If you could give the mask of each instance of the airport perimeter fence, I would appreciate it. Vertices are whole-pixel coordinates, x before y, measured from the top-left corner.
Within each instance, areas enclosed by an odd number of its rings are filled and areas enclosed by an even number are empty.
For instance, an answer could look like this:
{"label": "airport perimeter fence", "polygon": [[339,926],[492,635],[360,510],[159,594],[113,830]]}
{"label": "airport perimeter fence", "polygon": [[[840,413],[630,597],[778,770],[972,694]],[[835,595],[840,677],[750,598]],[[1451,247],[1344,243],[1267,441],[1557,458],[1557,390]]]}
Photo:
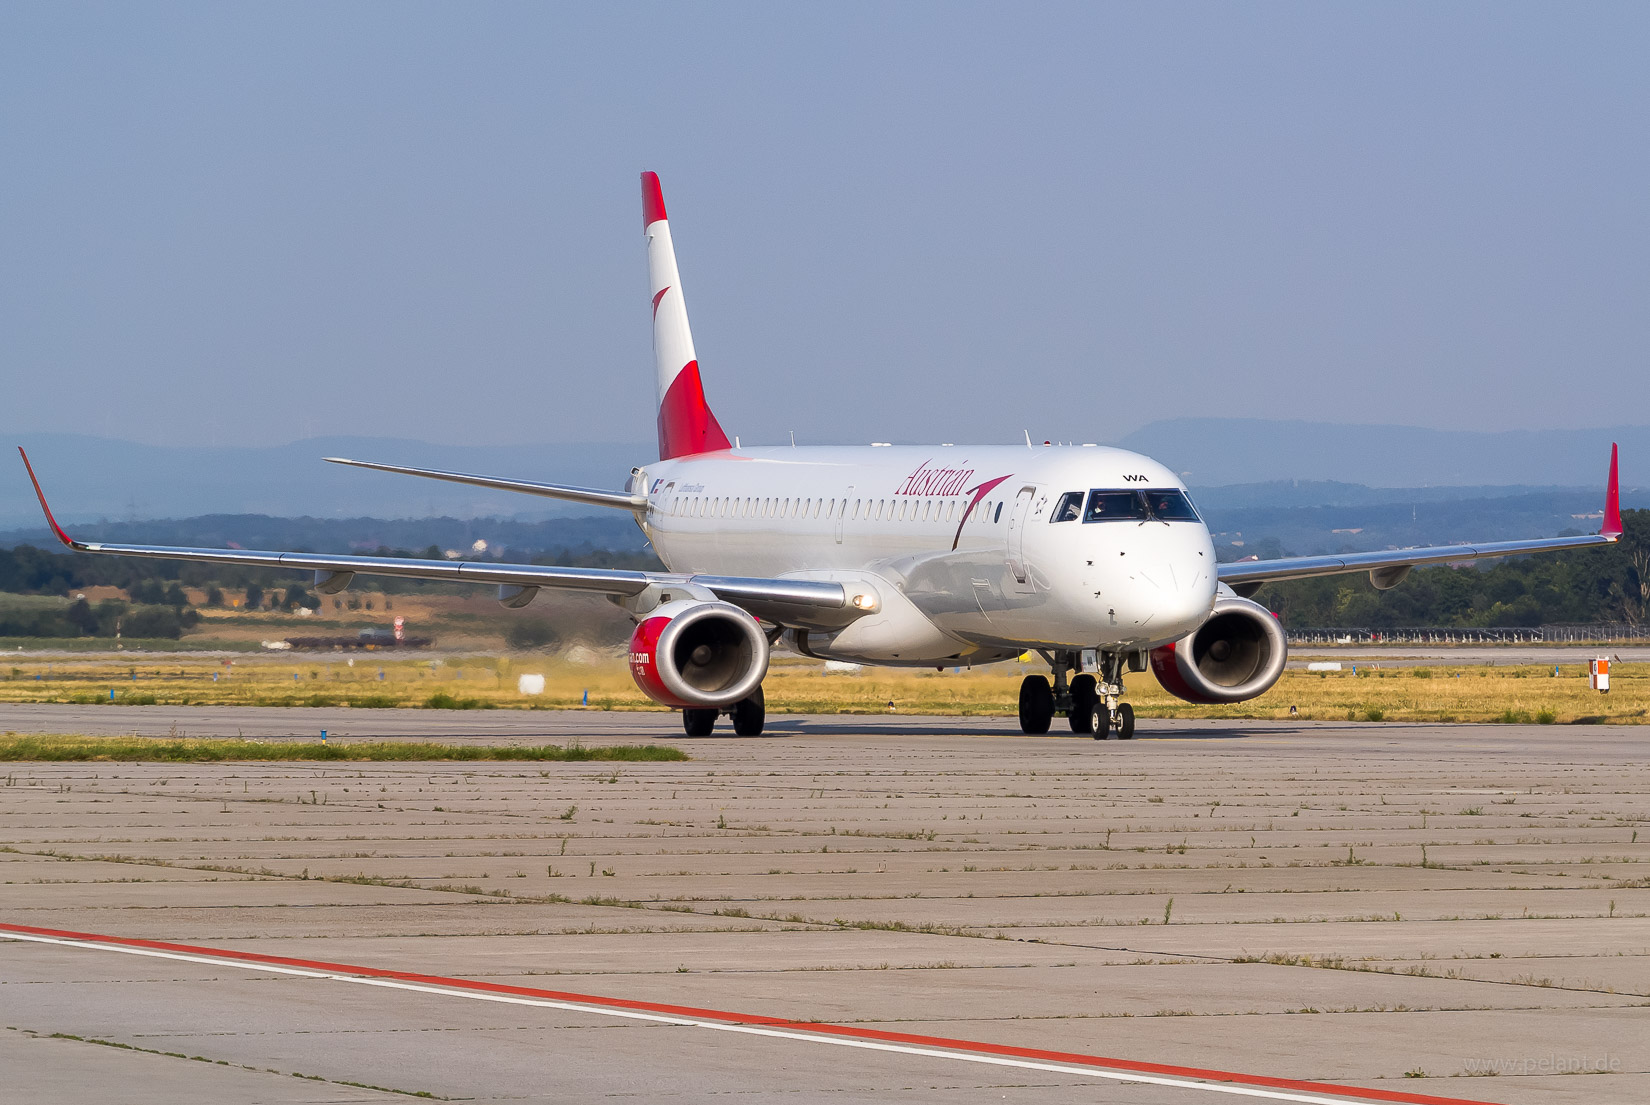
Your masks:
{"label": "airport perimeter fence", "polygon": [[1650,643],[1650,625],[1625,623],[1595,623],[1570,625],[1550,625],[1535,627],[1408,627],[1376,630],[1368,628],[1303,628],[1286,630],[1290,645],[1376,644],[1499,644],[1584,643]]}

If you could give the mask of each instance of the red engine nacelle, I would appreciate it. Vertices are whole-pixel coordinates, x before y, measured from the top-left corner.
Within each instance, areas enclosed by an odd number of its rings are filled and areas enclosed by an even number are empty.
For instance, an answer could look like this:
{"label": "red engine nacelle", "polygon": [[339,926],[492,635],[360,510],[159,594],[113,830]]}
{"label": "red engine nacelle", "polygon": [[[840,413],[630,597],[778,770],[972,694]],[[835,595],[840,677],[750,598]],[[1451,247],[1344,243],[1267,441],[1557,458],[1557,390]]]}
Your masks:
{"label": "red engine nacelle", "polygon": [[674,708],[725,707],[753,695],[767,672],[770,644],[758,623],[749,613],[725,602],[684,600],[662,604],[644,618],[631,636],[628,662],[635,682],[652,700]]}
{"label": "red engine nacelle", "polygon": [[1181,699],[1198,704],[1227,704],[1254,698],[1271,688],[1282,675],[1287,657],[1287,641],[1276,617],[1262,605],[1242,598],[1218,599],[1208,620],[1198,629],[1184,638],[1151,651],[1152,670],[1163,687]]}

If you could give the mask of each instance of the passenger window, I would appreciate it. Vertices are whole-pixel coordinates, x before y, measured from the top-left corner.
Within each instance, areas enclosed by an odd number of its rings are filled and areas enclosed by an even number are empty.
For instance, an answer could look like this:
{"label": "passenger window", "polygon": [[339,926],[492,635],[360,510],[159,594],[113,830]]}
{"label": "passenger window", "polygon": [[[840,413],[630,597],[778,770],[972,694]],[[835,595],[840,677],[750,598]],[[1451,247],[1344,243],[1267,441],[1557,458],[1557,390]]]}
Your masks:
{"label": "passenger window", "polygon": [[1001,515],[1004,503],[999,502],[995,511],[993,521],[995,523],[999,523],[1001,519]]}
{"label": "passenger window", "polygon": [[1078,490],[1065,493],[1061,496],[1052,513],[1050,519],[1050,523],[1057,523],[1075,521],[1081,517],[1084,494]]}

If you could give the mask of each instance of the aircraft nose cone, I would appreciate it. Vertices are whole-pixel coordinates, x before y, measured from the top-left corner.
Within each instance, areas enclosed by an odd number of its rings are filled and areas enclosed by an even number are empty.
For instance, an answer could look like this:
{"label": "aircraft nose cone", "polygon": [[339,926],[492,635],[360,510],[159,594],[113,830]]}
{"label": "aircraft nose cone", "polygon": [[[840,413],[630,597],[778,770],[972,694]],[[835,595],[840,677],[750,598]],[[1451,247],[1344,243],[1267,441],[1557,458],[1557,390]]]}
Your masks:
{"label": "aircraft nose cone", "polygon": [[1145,616],[1137,623],[1143,628],[1150,627],[1153,633],[1180,635],[1196,627],[1206,615],[1213,598],[1213,585],[1198,565],[1172,561],[1160,561],[1135,572],[1138,591]]}
{"label": "aircraft nose cone", "polygon": [[1180,576],[1172,562],[1162,562],[1138,571],[1139,578],[1153,587],[1167,594],[1177,594],[1182,588]]}

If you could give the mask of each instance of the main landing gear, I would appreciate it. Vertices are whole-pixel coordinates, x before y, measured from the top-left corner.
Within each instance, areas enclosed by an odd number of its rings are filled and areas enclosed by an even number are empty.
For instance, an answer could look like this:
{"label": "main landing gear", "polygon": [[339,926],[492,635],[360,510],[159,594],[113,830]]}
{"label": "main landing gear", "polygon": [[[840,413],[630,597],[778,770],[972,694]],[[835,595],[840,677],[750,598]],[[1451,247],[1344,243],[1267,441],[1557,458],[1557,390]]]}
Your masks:
{"label": "main landing gear", "polygon": [[735,736],[759,736],[763,732],[765,721],[765,697],[762,689],[759,685],[752,695],[729,707],[687,708],[682,711],[683,728],[687,737],[703,737],[712,735],[718,716],[725,715],[732,719]]}
{"label": "main landing gear", "polygon": [[1132,705],[1121,702],[1123,669],[1144,671],[1144,664],[1136,659],[1141,653],[1100,652],[1100,676],[1081,672],[1068,681],[1067,672],[1081,669],[1081,654],[1075,651],[1042,652],[1053,672],[1053,683],[1041,676],[1027,676],[1022,682],[1019,697],[1019,718],[1022,731],[1028,734],[1044,734],[1050,729],[1053,717],[1059,713],[1065,716],[1072,732],[1091,735],[1096,739],[1132,739],[1136,730]]}

